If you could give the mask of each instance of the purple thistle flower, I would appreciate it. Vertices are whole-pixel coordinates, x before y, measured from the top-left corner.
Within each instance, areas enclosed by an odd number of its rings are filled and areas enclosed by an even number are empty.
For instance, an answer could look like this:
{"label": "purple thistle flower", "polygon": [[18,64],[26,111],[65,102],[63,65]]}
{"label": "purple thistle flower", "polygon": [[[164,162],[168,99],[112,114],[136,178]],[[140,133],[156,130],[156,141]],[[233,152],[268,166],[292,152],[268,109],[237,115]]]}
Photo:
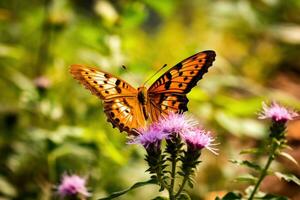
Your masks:
{"label": "purple thistle flower", "polygon": [[62,179],[61,183],[58,187],[58,192],[61,197],[71,196],[80,195],[86,197],[90,196],[90,194],[87,190],[86,186],[86,179],[80,177],[76,175],[64,175]]}
{"label": "purple thistle flower", "polygon": [[183,114],[178,114],[171,112],[170,112],[168,116],[162,118],[158,121],[156,125],[158,130],[159,129],[162,132],[169,134],[176,133],[180,135],[184,133],[189,131],[189,130],[197,125],[197,123],[194,119],[190,118]]}
{"label": "purple thistle flower", "polygon": [[270,106],[267,106],[267,105],[264,101],[262,105],[263,108],[258,118],[261,119],[267,119],[267,118],[271,119],[276,122],[285,122],[289,120],[293,120],[295,117],[299,116],[297,113],[291,110],[289,110],[283,106],[280,105],[273,101]]}
{"label": "purple thistle flower", "polygon": [[141,134],[134,139],[134,140],[128,143],[133,144],[138,144],[136,143],[143,145],[146,150],[150,150],[148,149],[153,148],[157,151],[160,147],[161,142],[167,135],[159,130],[156,123],[155,125],[155,123],[153,124],[147,128],[141,129],[139,131]]}
{"label": "purple thistle flower", "polygon": [[213,143],[215,139],[211,136],[210,132],[206,132],[204,129],[198,128],[195,128],[191,129],[182,135],[185,141],[190,148],[195,149],[201,150],[201,149],[205,148],[209,150],[213,153],[217,155],[217,149],[212,146],[218,145]]}

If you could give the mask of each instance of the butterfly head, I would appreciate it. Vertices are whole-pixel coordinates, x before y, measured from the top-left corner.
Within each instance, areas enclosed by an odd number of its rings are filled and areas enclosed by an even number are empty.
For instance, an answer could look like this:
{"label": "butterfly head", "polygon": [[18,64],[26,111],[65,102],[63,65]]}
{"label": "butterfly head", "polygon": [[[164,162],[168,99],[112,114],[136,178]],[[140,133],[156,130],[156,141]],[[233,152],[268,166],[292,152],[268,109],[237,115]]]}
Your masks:
{"label": "butterfly head", "polygon": [[147,103],[147,88],[144,86],[142,86],[138,88],[138,100],[142,105],[146,105]]}

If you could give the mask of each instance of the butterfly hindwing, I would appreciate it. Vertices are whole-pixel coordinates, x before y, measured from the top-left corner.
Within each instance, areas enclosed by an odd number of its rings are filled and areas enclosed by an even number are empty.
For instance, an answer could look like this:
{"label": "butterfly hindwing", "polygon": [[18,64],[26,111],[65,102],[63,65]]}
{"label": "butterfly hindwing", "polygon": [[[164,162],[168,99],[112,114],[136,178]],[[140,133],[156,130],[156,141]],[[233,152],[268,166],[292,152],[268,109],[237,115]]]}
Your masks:
{"label": "butterfly hindwing", "polygon": [[216,55],[214,51],[204,51],[196,54],[184,60],[177,64],[166,72],[155,81],[149,89],[148,93],[150,100],[152,106],[149,108],[157,111],[151,111],[152,118],[156,119],[157,113],[161,113],[174,112],[179,113],[187,111],[187,106],[188,100],[186,94],[192,89],[208,70],[208,69],[212,64],[215,59]]}
{"label": "butterfly hindwing", "polygon": [[167,115],[170,113],[168,112],[181,113],[187,111],[187,104],[189,100],[187,99],[186,95],[182,95],[174,93],[164,93],[166,94],[161,93],[161,94],[149,96],[150,100],[150,105],[148,109],[150,110],[150,114],[153,121],[157,121],[161,116],[162,115]]}
{"label": "butterfly hindwing", "polygon": [[112,123],[113,127],[117,126],[121,132],[124,131],[134,135],[138,134],[137,129],[145,125],[146,121],[141,117],[141,113],[138,104],[137,99],[134,97],[119,97],[121,98],[116,98],[104,102],[104,111],[108,117],[108,121]]}
{"label": "butterfly hindwing", "polygon": [[80,65],[72,65],[70,71],[74,78],[78,80],[89,90],[95,95],[99,97],[104,103],[104,110],[108,118],[108,121],[112,123],[113,126],[118,128],[121,132],[125,131],[129,133],[135,134],[137,128],[146,122],[140,118],[141,112],[139,107],[139,103],[136,97],[138,91],[126,82],[105,72],[101,71],[96,68],[89,67]]}

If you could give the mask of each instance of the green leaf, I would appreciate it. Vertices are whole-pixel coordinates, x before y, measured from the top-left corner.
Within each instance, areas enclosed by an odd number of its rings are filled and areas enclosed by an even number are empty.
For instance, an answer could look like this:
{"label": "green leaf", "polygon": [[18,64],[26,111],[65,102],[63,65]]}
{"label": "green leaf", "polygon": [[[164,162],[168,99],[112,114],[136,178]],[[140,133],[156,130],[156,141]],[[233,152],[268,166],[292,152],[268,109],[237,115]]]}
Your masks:
{"label": "green leaf", "polygon": [[127,193],[128,192],[137,188],[140,187],[150,184],[157,184],[157,181],[152,179],[150,179],[150,180],[142,182],[138,182],[133,185],[129,188],[121,191],[112,193],[110,196],[102,198],[97,199],[99,200],[106,200],[113,199]]}
{"label": "green leaf", "polygon": [[278,178],[283,179],[288,182],[292,181],[293,182],[300,186],[300,179],[295,176],[296,175],[290,174],[285,174],[278,172],[273,173],[278,177]]}
{"label": "green leaf", "polygon": [[245,149],[240,152],[240,154],[254,154],[255,155],[261,153],[261,151],[257,148],[248,148],[250,149]]}
{"label": "green leaf", "polygon": [[298,162],[289,154],[285,152],[280,152],[279,156],[280,155],[284,157],[292,162],[297,165],[298,165]]}
{"label": "green leaf", "polygon": [[241,165],[242,166],[246,166],[255,170],[260,171],[261,169],[262,168],[258,165],[254,163],[252,163],[249,161],[245,160],[241,161],[235,160],[231,160],[229,161],[235,164]]}
{"label": "green leaf", "polygon": [[238,181],[245,182],[249,182],[253,184],[256,182],[257,178],[249,174],[245,174],[247,175],[240,176],[235,179]]}
{"label": "green leaf", "polygon": [[230,192],[228,193],[224,196],[222,198],[218,197],[215,198],[215,200],[240,200],[242,197],[243,196],[239,193],[235,192]]}

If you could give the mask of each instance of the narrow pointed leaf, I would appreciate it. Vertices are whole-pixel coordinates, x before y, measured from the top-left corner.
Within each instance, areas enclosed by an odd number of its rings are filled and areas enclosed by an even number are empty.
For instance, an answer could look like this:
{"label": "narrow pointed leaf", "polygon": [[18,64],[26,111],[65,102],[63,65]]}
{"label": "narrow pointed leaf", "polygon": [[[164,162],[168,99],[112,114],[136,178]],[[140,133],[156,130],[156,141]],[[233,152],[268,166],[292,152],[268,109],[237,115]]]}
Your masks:
{"label": "narrow pointed leaf", "polygon": [[280,152],[280,155],[284,157],[292,162],[297,165],[298,165],[298,162],[289,154],[285,152]]}
{"label": "narrow pointed leaf", "polygon": [[245,160],[241,161],[235,160],[231,160],[229,161],[235,164],[238,164],[239,165],[248,167],[255,170],[260,171],[261,169],[262,168],[258,165],[249,161]]}
{"label": "narrow pointed leaf", "polygon": [[257,178],[249,174],[241,176],[240,176],[235,179],[238,181],[245,182],[249,182],[253,184],[256,182]]}
{"label": "narrow pointed leaf", "polygon": [[248,149],[243,150],[239,153],[242,154],[257,154],[262,152],[258,149],[256,148],[250,148]]}
{"label": "narrow pointed leaf", "polygon": [[157,184],[157,181],[152,179],[150,179],[150,180],[142,182],[138,182],[133,185],[129,188],[118,192],[115,192],[108,196],[108,197],[100,198],[97,200],[108,200],[113,199],[127,193],[128,192],[135,189],[146,185],[153,184]]}
{"label": "narrow pointed leaf", "polygon": [[300,186],[300,179],[295,176],[296,175],[290,174],[284,174],[279,172],[275,172],[275,174],[278,178],[286,180],[288,182],[292,181],[293,182]]}

